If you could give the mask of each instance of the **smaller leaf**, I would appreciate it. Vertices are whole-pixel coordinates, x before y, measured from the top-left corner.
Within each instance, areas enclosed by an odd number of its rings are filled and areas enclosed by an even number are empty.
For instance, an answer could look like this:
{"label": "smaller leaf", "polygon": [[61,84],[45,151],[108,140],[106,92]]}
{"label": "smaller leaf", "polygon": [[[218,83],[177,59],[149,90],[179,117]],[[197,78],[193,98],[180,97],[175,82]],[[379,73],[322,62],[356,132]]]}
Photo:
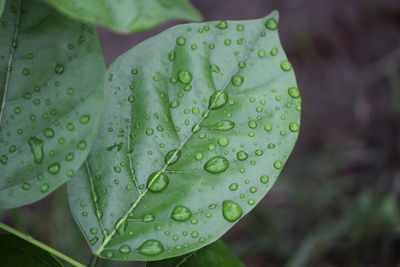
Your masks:
{"label": "smaller leaf", "polygon": [[24,266],[35,267],[40,267],[44,266],[51,267],[59,267],[63,265],[49,253],[14,235],[8,234],[4,235],[0,235],[0,250],[1,266],[26,267]]}
{"label": "smaller leaf", "polygon": [[222,240],[217,240],[217,241],[197,251],[178,257],[176,257],[160,261],[148,262],[145,267],[194,267],[204,266],[235,267],[242,267],[247,266],[242,262],[234,255],[226,244]]}

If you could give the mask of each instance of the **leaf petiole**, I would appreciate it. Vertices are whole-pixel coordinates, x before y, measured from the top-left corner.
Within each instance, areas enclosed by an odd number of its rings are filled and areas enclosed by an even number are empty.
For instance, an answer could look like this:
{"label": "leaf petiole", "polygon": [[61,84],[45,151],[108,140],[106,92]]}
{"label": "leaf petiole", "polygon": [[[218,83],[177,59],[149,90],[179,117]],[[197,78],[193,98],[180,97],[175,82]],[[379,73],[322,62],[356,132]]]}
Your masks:
{"label": "leaf petiole", "polygon": [[58,251],[44,244],[37,240],[36,240],[30,236],[18,231],[15,229],[7,225],[0,222],[0,229],[2,229],[38,247],[61,259],[70,264],[76,267],[83,267],[87,266],[83,264]]}

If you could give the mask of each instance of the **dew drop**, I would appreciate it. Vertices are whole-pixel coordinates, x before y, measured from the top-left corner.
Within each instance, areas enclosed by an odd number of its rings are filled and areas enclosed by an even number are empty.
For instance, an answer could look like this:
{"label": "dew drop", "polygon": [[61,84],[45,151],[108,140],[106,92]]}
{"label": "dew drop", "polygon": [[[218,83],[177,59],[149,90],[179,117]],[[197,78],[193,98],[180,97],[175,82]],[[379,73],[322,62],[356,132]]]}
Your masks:
{"label": "dew drop", "polygon": [[150,175],[147,182],[147,186],[149,190],[150,191],[154,193],[160,192],[164,190],[168,185],[169,183],[169,179],[166,173],[162,172],[154,172],[154,173]]}
{"label": "dew drop", "polygon": [[183,83],[185,84],[189,84],[192,80],[192,74],[189,72],[185,70],[181,70],[180,72],[179,70],[178,76],[179,80]]}
{"label": "dew drop", "polygon": [[290,62],[286,60],[284,61],[282,61],[280,65],[281,69],[284,71],[290,71],[292,68],[292,66]]}
{"label": "dew drop", "polygon": [[182,205],[177,205],[172,212],[171,217],[171,218],[175,220],[175,221],[182,222],[186,221],[190,219],[192,215],[192,213],[190,209]]}
{"label": "dew drop", "polygon": [[43,157],[44,157],[43,146],[43,141],[40,139],[36,137],[31,137],[28,141],[29,145],[31,149],[31,152],[33,156],[34,160],[34,162],[38,164],[42,163]]}
{"label": "dew drop", "polygon": [[54,163],[50,165],[49,164],[48,171],[49,173],[53,175],[56,175],[60,170],[60,164],[56,162],[57,163]]}
{"label": "dew drop", "polygon": [[126,254],[130,252],[131,252],[131,250],[129,246],[125,244],[126,245],[122,245],[119,249],[120,252],[124,254]]}
{"label": "dew drop", "polygon": [[161,242],[157,240],[148,240],[144,242],[137,250],[139,253],[148,256],[154,256],[159,254],[163,252],[164,248]]}
{"label": "dew drop", "polygon": [[238,152],[237,153],[237,159],[241,161],[243,161],[247,159],[248,158],[248,154],[244,151],[240,151]]}
{"label": "dew drop", "polygon": [[221,156],[217,156],[213,157],[206,162],[204,166],[205,170],[211,173],[216,174],[223,172],[229,167],[229,163],[227,159]]}
{"label": "dew drop", "polygon": [[43,133],[44,133],[45,137],[50,138],[54,137],[55,134],[53,129],[51,128],[46,128]]}
{"label": "dew drop", "polygon": [[227,137],[220,137],[218,141],[219,145],[224,146],[230,145],[229,144],[229,138]]}
{"label": "dew drop", "polygon": [[228,95],[225,91],[221,90],[218,90],[220,91],[216,91],[213,95],[212,94],[209,100],[209,109],[213,110],[216,109],[217,109],[223,106],[227,103],[228,99]]}
{"label": "dew drop", "polygon": [[283,163],[280,161],[278,160],[274,162],[273,165],[276,169],[281,169],[283,167]]}
{"label": "dew drop", "polygon": [[244,81],[244,77],[239,75],[234,75],[233,77],[232,75],[231,81],[233,86],[238,87],[242,85]]}
{"label": "dew drop", "polygon": [[233,121],[227,120],[222,120],[206,127],[209,129],[223,131],[228,131],[234,128],[235,127],[235,123]]}
{"label": "dew drop", "polygon": [[176,149],[173,149],[166,154],[165,159],[165,164],[170,165],[174,164],[177,160],[178,161],[181,155],[181,151]]}
{"label": "dew drop", "polygon": [[181,46],[185,45],[186,41],[186,40],[183,36],[179,36],[176,40],[176,43]]}
{"label": "dew drop", "polygon": [[223,202],[223,207],[222,212],[223,210],[223,216],[227,221],[232,222],[236,221],[242,216],[243,212],[241,206],[235,202],[231,200],[227,200]]}
{"label": "dew drop", "polygon": [[300,93],[298,89],[299,88],[294,87],[292,87],[288,89],[288,94],[293,98],[298,98],[300,97]]}
{"label": "dew drop", "polygon": [[224,29],[228,28],[228,24],[227,21],[222,21],[215,25],[216,28],[220,29]]}
{"label": "dew drop", "polygon": [[300,125],[298,123],[294,122],[293,122],[289,124],[289,130],[292,132],[298,132],[300,128]]}
{"label": "dew drop", "polygon": [[57,64],[54,70],[55,70],[55,73],[60,75],[63,74],[64,70],[64,66],[61,64]]}
{"label": "dew drop", "polygon": [[265,23],[266,28],[268,28],[270,30],[277,30],[278,26],[278,24],[277,20],[273,18],[269,18]]}

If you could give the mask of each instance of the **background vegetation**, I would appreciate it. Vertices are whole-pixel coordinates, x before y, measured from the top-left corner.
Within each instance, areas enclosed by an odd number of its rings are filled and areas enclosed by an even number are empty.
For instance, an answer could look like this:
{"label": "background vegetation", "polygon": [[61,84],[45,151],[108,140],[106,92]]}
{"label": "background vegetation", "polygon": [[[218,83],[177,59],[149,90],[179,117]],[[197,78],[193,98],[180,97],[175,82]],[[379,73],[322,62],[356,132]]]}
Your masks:
{"label": "background vegetation", "polygon": [[[396,0],[354,0],[350,1],[308,0],[218,0],[192,0],[193,5],[198,8],[206,20],[259,18],[276,9],[280,11],[282,43],[295,68],[303,100],[302,130],[296,148],[279,180],[260,205],[229,232],[223,238],[243,261],[252,266],[398,266],[400,262],[400,216],[399,212],[400,166],[400,3]],[[7,216],[0,214],[0,220],[5,222],[84,262],[88,262],[90,255],[89,249],[72,218],[66,199],[66,189],[64,185],[49,197],[34,204],[18,209],[7,211]],[[108,63],[133,45],[171,26],[171,22],[154,30],[130,35],[119,35],[100,28],[100,35],[106,59]],[[123,263],[102,261],[102,266],[140,266],[143,264],[129,262]]]}

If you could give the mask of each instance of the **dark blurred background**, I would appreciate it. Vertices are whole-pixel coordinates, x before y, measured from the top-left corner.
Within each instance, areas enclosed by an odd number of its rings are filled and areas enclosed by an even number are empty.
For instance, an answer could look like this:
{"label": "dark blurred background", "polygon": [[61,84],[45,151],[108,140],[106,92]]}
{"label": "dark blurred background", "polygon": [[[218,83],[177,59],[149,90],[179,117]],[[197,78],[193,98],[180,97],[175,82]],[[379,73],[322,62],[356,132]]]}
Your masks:
{"label": "dark blurred background", "polygon": [[[400,166],[400,0],[199,0],[192,0],[193,5],[198,8],[206,20],[237,19],[249,19],[262,17],[275,9],[280,11],[280,32],[283,45],[295,69],[303,100],[302,129],[296,148],[278,182],[260,204],[223,238],[241,259],[250,267],[273,266],[302,267],[309,266],[335,267],[340,266],[400,266],[400,216],[399,212]],[[87,245],[73,221],[65,199],[66,191],[64,186],[44,200],[24,208],[8,211],[7,222],[83,262],[88,262],[90,253]],[[99,31],[107,64],[131,47],[177,23],[169,23],[150,31],[129,35],[119,35],[102,28]],[[138,263],[103,263],[102,266],[142,266]]]}

